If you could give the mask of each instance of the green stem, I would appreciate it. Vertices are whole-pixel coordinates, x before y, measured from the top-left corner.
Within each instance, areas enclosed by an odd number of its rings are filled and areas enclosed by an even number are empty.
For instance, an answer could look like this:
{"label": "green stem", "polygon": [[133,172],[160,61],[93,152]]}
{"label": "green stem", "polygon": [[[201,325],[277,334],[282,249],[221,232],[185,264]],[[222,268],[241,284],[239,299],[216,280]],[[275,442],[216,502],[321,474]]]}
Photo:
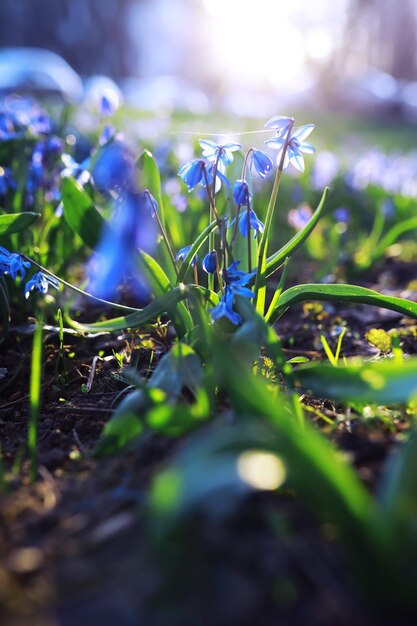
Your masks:
{"label": "green stem", "polygon": [[251,235],[250,218],[250,202],[248,202],[247,211],[247,236],[248,258],[248,273],[251,273],[252,269],[252,259],[251,242],[250,233]]}
{"label": "green stem", "polygon": [[264,232],[260,244],[258,259],[258,263],[254,289],[256,310],[263,316],[265,311],[266,289],[265,278],[264,274],[266,269],[268,240],[269,230],[270,230],[278,193],[282,176],[284,162],[294,123],[292,119],[288,129],[285,144],[284,144],[278,168],[276,174],[267,210]]}
{"label": "green stem", "polygon": [[178,276],[178,269],[176,264],[176,260],[174,255],[167,235],[157,211],[155,211],[155,216],[161,233],[173,266],[175,273],[176,276]]}

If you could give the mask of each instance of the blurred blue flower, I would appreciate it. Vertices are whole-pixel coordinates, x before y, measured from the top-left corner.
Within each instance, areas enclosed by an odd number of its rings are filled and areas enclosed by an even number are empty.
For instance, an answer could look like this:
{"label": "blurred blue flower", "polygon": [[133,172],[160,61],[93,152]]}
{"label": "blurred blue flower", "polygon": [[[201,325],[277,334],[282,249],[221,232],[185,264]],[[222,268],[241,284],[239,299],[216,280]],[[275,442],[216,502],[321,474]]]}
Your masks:
{"label": "blurred blue flower", "polygon": [[202,267],[206,272],[210,274],[214,274],[216,272],[217,262],[217,253],[214,249],[212,252],[207,253],[202,262]]}
{"label": "blurred blue flower", "polygon": [[5,195],[9,189],[15,190],[17,188],[17,184],[12,172],[11,168],[4,168],[0,167],[0,195]]}
{"label": "blurred blue flower", "polygon": [[103,129],[99,138],[99,144],[100,146],[104,146],[106,144],[115,137],[116,133],[116,131],[114,127],[110,125],[105,125]]}
{"label": "blurred blue flower", "polygon": [[99,114],[104,117],[108,117],[113,115],[119,107],[120,100],[117,92],[111,89],[104,89],[102,93],[100,98],[99,109]]}
{"label": "blurred blue flower", "polygon": [[16,131],[23,130],[28,131],[33,135],[46,135],[50,133],[52,129],[52,124],[48,115],[40,108],[38,104],[29,98],[23,98],[19,96],[12,96],[6,100],[5,107],[5,113],[11,121]]}
{"label": "blurred blue flower", "polygon": [[39,291],[45,295],[48,291],[49,285],[57,289],[59,288],[59,281],[55,278],[40,271],[34,274],[30,280],[26,283],[25,288],[25,298],[28,299],[31,292],[35,289]]}
{"label": "blurred blue flower", "polygon": [[289,225],[296,229],[297,231],[302,229],[309,221],[313,214],[311,207],[306,204],[302,204],[296,208],[290,210],[288,214],[288,221]]}
{"label": "blurred blue flower", "polygon": [[233,189],[233,195],[235,203],[237,204],[239,208],[243,206],[249,206],[250,202],[251,196],[247,182],[243,178],[235,182]]}
{"label": "blurred blue flower", "polygon": [[0,111],[0,141],[6,141],[13,140],[23,133],[21,132],[17,132],[14,126],[12,119],[4,111]]}
{"label": "blurred blue flower", "polygon": [[14,281],[19,273],[22,279],[24,278],[26,273],[26,268],[30,267],[30,261],[24,261],[20,255],[16,253],[11,253],[6,249],[0,246],[0,274],[10,275]]}
{"label": "blurred blue flower", "polygon": [[[308,137],[315,127],[314,124],[307,124],[294,130],[289,140],[283,164],[283,169],[287,169],[289,162],[297,169],[302,172],[303,172],[305,168],[304,159],[302,153],[311,154],[315,153],[315,149],[311,144],[303,141]],[[274,149],[279,150],[277,158],[277,163],[281,161],[281,156],[287,140],[287,135],[280,132],[277,136],[264,142]]]}
{"label": "blurred blue flower", "polygon": [[257,172],[260,177],[264,179],[273,169],[273,162],[271,158],[265,153],[260,150],[252,149],[250,156],[250,163],[249,170],[252,175],[253,168]]}
{"label": "blurred blue flower", "polygon": [[91,176],[89,169],[91,165],[91,158],[89,157],[80,163],[76,162],[71,155],[65,153],[61,155],[61,159],[65,167],[61,172],[61,178],[73,177],[77,182],[83,186],[90,180]]}
{"label": "blurred blue flower", "polygon": [[[179,251],[176,256],[176,260],[184,262],[186,258],[192,247],[192,245],[191,244],[186,246]],[[191,261],[191,266],[193,267],[197,264],[198,260],[198,256],[196,254]]]}
{"label": "blurred blue flower", "polygon": [[253,230],[254,232],[253,238],[257,238],[258,233],[264,233],[264,225],[258,218],[255,212],[252,210],[249,211],[249,216],[247,210],[243,210],[239,217],[239,229],[242,235],[245,237],[248,235],[248,230]]}
{"label": "blurred blue flower", "polygon": [[[119,284],[128,276],[135,276],[141,281],[142,277],[138,275],[138,270],[137,256],[138,248],[148,253],[152,252],[156,244],[157,236],[156,226],[149,210],[148,200],[144,197],[144,192],[128,191],[117,201],[113,219],[109,227],[104,230],[97,252],[99,260],[95,268],[89,270],[90,282],[90,291],[98,297],[107,299],[113,297]],[[145,291],[144,285],[139,284],[140,290]]]}
{"label": "blurred blue flower", "polygon": [[241,148],[241,144],[237,143],[229,143],[221,145],[209,140],[200,140],[199,143],[203,150],[202,153],[205,158],[211,163],[218,163],[218,170],[224,173],[228,165],[230,165],[233,161],[233,152],[238,150]]}
{"label": "blurred blue flower", "polygon": [[132,176],[134,169],[134,157],[131,151],[124,143],[117,141],[103,147],[100,151],[93,164],[91,173],[96,187],[102,192],[119,190],[127,187],[131,181]]}
{"label": "blurred blue flower", "polygon": [[335,219],[339,222],[346,223],[348,222],[350,217],[350,213],[348,209],[344,207],[339,207],[339,208],[335,210],[333,214]]}

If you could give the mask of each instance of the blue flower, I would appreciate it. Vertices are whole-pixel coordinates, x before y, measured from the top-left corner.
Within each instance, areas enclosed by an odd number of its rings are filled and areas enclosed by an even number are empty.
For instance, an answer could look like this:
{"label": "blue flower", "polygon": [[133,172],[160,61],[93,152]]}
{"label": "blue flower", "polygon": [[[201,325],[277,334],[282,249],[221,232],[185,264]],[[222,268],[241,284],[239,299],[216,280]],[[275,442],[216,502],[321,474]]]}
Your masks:
{"label": "blue flower", "polygon": [[65,153],[61,155],[61,159],[65,167],[61,172],[61,178],[73,177],[77,182],[83,186],[90,180],[91,176],[89,170],[91,163],[91,158],[89,157],[80,163],[76,162],[71,155]]}
{"label": "blue flower", "polygon": [[241,261],[234,261],[228,268],[222,270],[223,277],[227,290],[231,291],[235,295],[239,295],[250,298],[254,297],[254,293],[249,289],[246,286],[255,275],[256,272],[245,273],[237,269]]}
{"label": "blue flower", "polygon": [[[215,188],[214,190],[216,194],[221,188],[223,182],[227,187],[231,188],[231,185],[224,173],[217,169],[216,174]],[[209,163],[206,166],[207,179],[210,187],[213,185],[213,181],[215,168],[214,164]],[[206,180],[203,176],[202,185],[204,187],[206,187]]]}
{"label": "blue flower", "polygon": [[308,222],[313,214],[313,210],[305,203],[300,205],[296,208],[290,210],[288,214],[288,224],[298,231],[302,229]]}
{"label": "blue flower", "polygon": [[[192,245],[191,244],[186,246],[179,251],[176,256],[176,260],[178,261],[182,261],[184,262],[186,258],[192,247]],[[198,261],[198,256],[196,255],[195,254],[191,262],[191,266],[194,267]]]}
{"label": "blue flower", "polygon": [[153,219],[155,218],[158,211],[158,205],[156,200],[150,192],[150,191],[146,189],[139,194],[139,199],[142,204],[144,210],[149,212]]}
{"label": "blue flower", "polygon": [[235,181],[233,189],[233,195],[235,203],[240,207],[245,206],[249,206],[251,195],[248,185],[246,181],[242,179]]}
{"label": "blue flower", "polygon": [[134,169],[134,158],[132,152],[124,143],[116,141],[103,147],[93,165],[92,172],[93,179],[96,186],[100,191],[110,191],[125,188],[131,180]]}
{"label": "blue flower", "polygon": [[30,280],[26,283],[25,290],[25,298],[28,299],[32,290],[36,289],[45,295],[48,291],[49,285],[57,289],[59,288],[59,281],[55,278],[40,271],[34,274]]}
{"label": "blue flower", "polygon": [[235,143],[229,143],[221,145],[209,140],[200,140],[199,143],[203,150],[202,153],[205,158],[211,163],[215,164],[217,161],[219,171],[224,173],[226,168],[233,162],[233,152],[238,150],[241,148],[241,144]]}
{"label": "blue flower", "polygon": [[200,159],[196,159],[185,163],[181,165],[179,169],[178,174],[183,181],[186,185],[190,193],[197,185],[203,181],[204,175],[204,170],[205,164],[204,160]]}
{"label": "blue flower", "polygon": [[22,280],[26,273],[25,268],[30,268],[30,262],[24,261],[20,255],[16,253],[11,253],[6,249],[0,246],[0,274],[10,275],[14,281],[19,273],[20,273]]}
{"label": "blue flower", "polygon": [[104,89],[102,93],[100,98],[99,109],[99,114],[104,117],[108,117],[113,115],[117,110],[120,103],[120,99],[118,94],[115,90],[111,89]]}
{"label": "blue flower", "polygon": [[258,218],[255,212],[251,209],[248,216],[248,210],[244,210],[239,217],[239,228],[241,233],[245,238],[248,234],[248,219],[249,221],[249,229],[254,231],[254,238],[256,238],[259,233],[264,233],[264,225]]}
{"label": "blue flower", "polygon": [[[284,170],[290,162],[296,169],[303,172],[305,168],[304,159],[302,153],[311,154],[315,153],[315,149],[311,144],[304,141],[310,134],[314,128],[314,124],[308,124],[298,128],[294,131],[289,139],[283,165]],[[264,142],[272,148],[279,150],[277,161],[279,163],[281,159],[282,152],[285,146],[287,139],[286,134],[280,134],[275,137]]]}
{"label": "blue flower", "polygon": [[[126,276],[137,276],[137,248],[151,253],[156,244],[157,236],[156,227],[151,215],[147,196],[143,192],[127,191],[117,202],[114,216],[109,228],[105,228],[97,251],[99,256],[99,263],[89,271],[90,279],[90,290],[97,296],[101,298],[110,298],[114,296],[117,287]],[[140,290],[144,293],[144,285],[139,285]]]}
{"label": "blue flower", "polygon": [[225,291],[218,305],[210,310],[213,322],[223,317],[228,318],[232,323],[236,325],[240,324],[242,320],[240,315],[232,309],[235,296],[240,296],[253,298],[255,294],[246,286],[256,273],[245,273],[237,269],[241,261],[234,261],[227,269],[223,269],[222,273],[225,285]]}
{"label": "blue flower", "polygon": [[213,251],[208,253],[204,258],[202,262],[202,267],[206,272],[210,274],[214,274],[216,272],[217,262],[217,253],[214,249]]}
{"label": "blue flower", "polygon": [[274,116],[266,123],[264,127],[268,129],[275,129],[278,134],[285,136],[291,125],[294,121],[294,119],[290,117],[282,116]]}
{"label": "blue flower", "polygon": [[17,184],[12,172],[11,168],[4,168],[0,167],[0,195],[5,195],[9,189],[15,190],[17,188]]}
{"label": "blue flower", "polygon": [[100,146],[104,146],[106,144],[111,140],[115,138],[116,132],[114,127],[110,125],[104,125],[103,129],[99,138],[99,144]]}
{"label": "blue flower", "polygon": [[271,158],[265,153],[260,150],[252,149],[250,157],[250,171],[251,173],[253,168],[254,169],[263,180],[273,169],[273,162]]}
{"label": "blue flower", "polygon": [[241,316],[236,312],[232,309],[233,303],[233,294],[226,291],[225,295],[221,299],[219,304],[215,307],[210,310],[211,316],[213,321],[218,321],[220,318],[225,317],[231,321],[235,325],[239,325],[242,320]]}
{"label": "blue flower", "polygon": [[350,215],[349,211],[347,208],[341,207],[337,209],[336,209],[333,214],[337,222],[347,223],[349,221]]}

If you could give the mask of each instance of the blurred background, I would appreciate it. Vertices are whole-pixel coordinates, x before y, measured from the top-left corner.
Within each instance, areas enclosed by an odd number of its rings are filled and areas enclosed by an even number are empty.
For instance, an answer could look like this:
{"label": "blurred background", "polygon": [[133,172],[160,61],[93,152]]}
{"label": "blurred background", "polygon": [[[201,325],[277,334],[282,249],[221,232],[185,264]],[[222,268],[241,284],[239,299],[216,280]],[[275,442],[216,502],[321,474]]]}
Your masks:
{"label": "blurred background", "polygon": [[126,101],[143,110],[175,108],[199,114],[221,110],[235,114],[262,117],[305,104],[318,110],[340,110],[393,116],[417,121],[417,0],[290,0],[103,0],[2,0],[0,7],[0,91],[24,90],[57,93],[69,100],[77,100],[98,85],[117,83]]}

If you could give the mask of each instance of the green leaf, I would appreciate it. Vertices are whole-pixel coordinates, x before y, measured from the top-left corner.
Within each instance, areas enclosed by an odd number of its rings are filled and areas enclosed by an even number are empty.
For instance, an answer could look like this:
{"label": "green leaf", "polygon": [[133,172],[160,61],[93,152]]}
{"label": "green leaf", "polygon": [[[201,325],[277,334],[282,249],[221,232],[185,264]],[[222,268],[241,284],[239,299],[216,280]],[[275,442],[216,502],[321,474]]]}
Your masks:
{"label": "green leaf", "polygon": [[280,265],[284,262],[286,257],[290,258],[309,236],[313,230],[322,215],[327,197],[330,189],[326,187],[319,204],[315,212],[305,226],[297,233],[279,250],[274,254],[267,258],[265,277],[267,277],[277,270]]}
{"label": "green leaf", "polygon": [[291,378],[296,383],[300,384],[303,390],[309,390],[315,394],[342,401],[356,401],[383,404],[400,403],[406,403],[417,394],[417,359],[413,358],[400,363],[389,361],[364,363],[354,359],[350,360],[347,365],[340,365],[336,368],[328,364],[313,364],[297,369]]}
{"label": "green leaf", "polygon": [[289,307],[301,302],[319,300],[366,304],[392,310],[410,317],[417,318],[417,303],[401,298],[383,295],[377,292],[360,286],[337,284],[328,285],[322,284],[306,284],[292,287],[282,293],[279,299],[278,305],[271,316],[270,320],[273,324]]}
{"label": "green leaf", "polygon": [[99,332],[113,332],[129,328],[134,328],[142,326],[163,314],[174,310],[178,303],[186,299],[193,290],[200,292],[203,298],[212,306],[218,305],[218,296],[201,287],[180,285],[169,292],[156,299],[143,309],[131,314],[100,322],[89,324],[84,324],[68,318],[68,323],[77,330],[90,333]]}
{"label": "green leaf", "polygon": [[371,258],[374,260],[378,258],[383,255],[386,249],[393,244],[404,234],[410,231],[417,229],[417,217],[413,217],[406,220],[404,220],[396,224],[387,232],[374,249],[371,253]]}
{"label": "green leaf", "polygon": [[155,159],[149,150],[145,150],[137,160],[136,167],[139,173],[139,184],[142,189],[148,189],[157,201],[158,207],[158,214],[164,227],[165,225],[165,213],[162,192],[161,179],[159,169]]}
{"label": "green leaf", "polygon": [[[273,426],[276,435],[269,438],[268,448],[281,456],[287,468],[290,482],[310,504],[315,512],[321,516],[331,515],[331,519],[337,524],[346,538],[354,544],[355,549],[365,548],[369,551],[373,551],[374,543],[385,542],[385,537],[377,519],[371,497],[356,475],[354,471],[323,436],[307,423],[300,425],[293,415],[293,410],[276,387],[272,387],[259,377],[253,376],[251,369],[243,366],[239,346],[235,346],[232,351],[230,344],[220,344],[214,354],[216,358],[214,365],[218,383],[229,392],[232,404],[239,413],[266,420]],[[377,559],[380,548],[373,554]],[[332,372],[339,371],[331,368]]]}
{"label": "green leaf", "polygon": [[[153,294],[157,297],[164,295],[172,290],[172,286],[170,280],[155,259],[143,251],[139,251],[139,259],[140,265],[144,273]],[[176,305],[169,310],[173,323],[179,336],[183,337],[185,333],[191,329],[193,325],[191,316],[184,303],[179,301]]]}
{"label": "green leaf", "polygon": [[128,444],[137,439],[143,431],[143,425],[138,415],[133,412],[127,411],[123,411],[109,420],[105,426],[102,434],[94,452],[94,457],[100,457],[115,453],[123,448]]}
{"label": "green leaf", "polygon": [[93,249],[97,248],[102,236],[104,228],[106,227],[106,222],[94,205],[92,199],[79,183],[73,179],[69,178],[64,178],[62,182],[62,197],[64,209],[64,217],[69,226],[80,236],[84,243]]}
{"label": "green leaf", "polygon": [[40,217],[40,213],[26,212],[0,215],[0,235],[8,235],[14,233],[19,232],[27,228],[31,225]]}
{"label": "green leaf", "polygon": [[170,397],[177,398],[181,393],[184,386],[195,394],[201,382],[203,374],[202,366],[200,358],[190,346],[181,342],[179,342],[172,347],[171,351],[163,356],[156,368],[149,383],[151,387],[155,387],[161,389]]}

